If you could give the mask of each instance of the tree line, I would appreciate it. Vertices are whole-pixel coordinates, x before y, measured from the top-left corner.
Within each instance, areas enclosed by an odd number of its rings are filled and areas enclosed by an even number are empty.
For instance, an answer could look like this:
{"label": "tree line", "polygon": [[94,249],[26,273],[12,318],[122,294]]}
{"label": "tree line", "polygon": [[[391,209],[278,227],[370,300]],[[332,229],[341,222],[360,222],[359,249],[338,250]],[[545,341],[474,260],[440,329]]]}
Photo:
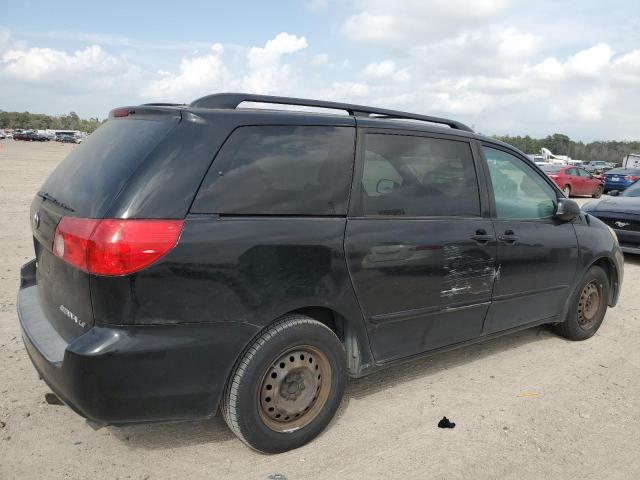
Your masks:
{"label": "tree line", "polygon": [[624,156],[630,153],[640,153],[640,141],[596,141],[587,143],[579,142],[570,139],[567,135],[561,134],[554,134],[542,139],[531,138],[530,136],[495,136],[495,138],[516,147],[528,154],[540,152],[541,148],[546,148],[556,155],[567,155],[574,159],[586,161],[599,160],[617,163],[621,163]]}
{"label": "tree line", "polygon": [[31,129],[44,130],[48,129],[59,130],[77,130],[91,133],[101,125],[105,120],[101,121],[97,118],[81,119],[74,111],[67,114],[54,116],[45,114],[36,114],[28,112],[9,112],[0,110],[0,128],[5,129]]}

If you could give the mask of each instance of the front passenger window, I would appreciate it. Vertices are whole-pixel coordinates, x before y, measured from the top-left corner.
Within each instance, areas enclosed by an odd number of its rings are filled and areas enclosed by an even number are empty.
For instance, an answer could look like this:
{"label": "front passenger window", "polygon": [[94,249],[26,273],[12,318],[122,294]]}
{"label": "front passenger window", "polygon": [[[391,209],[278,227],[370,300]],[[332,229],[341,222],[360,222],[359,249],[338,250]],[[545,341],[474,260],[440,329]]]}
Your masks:
{"label": "front passenger window", "polygon": [[556,194],[553,188],[549,185],[529,166],[522,160],[503,151],[487,147],[483,147],[484,152],[488,165],[494,194],[497,217],[505,219],[538,219],[552,217],[556,210]]}

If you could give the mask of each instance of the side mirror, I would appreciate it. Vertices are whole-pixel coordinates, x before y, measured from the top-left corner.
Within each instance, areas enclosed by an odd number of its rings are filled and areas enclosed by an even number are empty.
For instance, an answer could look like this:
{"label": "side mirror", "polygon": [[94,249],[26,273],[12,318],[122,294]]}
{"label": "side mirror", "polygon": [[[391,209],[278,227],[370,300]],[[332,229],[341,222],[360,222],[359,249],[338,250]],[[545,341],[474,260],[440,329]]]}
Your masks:
{"label": "side mirror", "polygon": [[613,196],[618,196],[620,195],[620,191],[618,190],[612,190],[608,192],[608,195]]}
{"label": "side mirror", "polygon": [[386,179],[381,179],[377,182],[376,187],[376,191],[377,193],[386,194],[392,192],[394,188],[395,184],[392,180]]}
{"label": "side mirror", "polygon": [[555,218],[565,222],[571,221],[575,218],[580,215],[581,211],[580,207],[577,202],[567,198],[559,198],[555,215]]}

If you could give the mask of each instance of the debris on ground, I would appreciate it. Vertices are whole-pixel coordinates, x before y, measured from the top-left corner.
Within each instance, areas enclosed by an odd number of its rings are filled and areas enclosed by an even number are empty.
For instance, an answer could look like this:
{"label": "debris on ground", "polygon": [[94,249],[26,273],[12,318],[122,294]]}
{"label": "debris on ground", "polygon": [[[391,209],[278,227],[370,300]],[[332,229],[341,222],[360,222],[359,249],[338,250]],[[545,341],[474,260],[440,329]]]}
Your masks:
{"label": "debris on ground", "polygon": [[528,391],[526,392],[522,392],[517,395],[517,397],[521,398],[536,397],[540,395],[540,393],[532,391]]}
{"label": "debris on ground", "polygon": [[438,426],[440,428],[453,428],[455,427],[455,423],[451,422],[446,416],[439,421]]}

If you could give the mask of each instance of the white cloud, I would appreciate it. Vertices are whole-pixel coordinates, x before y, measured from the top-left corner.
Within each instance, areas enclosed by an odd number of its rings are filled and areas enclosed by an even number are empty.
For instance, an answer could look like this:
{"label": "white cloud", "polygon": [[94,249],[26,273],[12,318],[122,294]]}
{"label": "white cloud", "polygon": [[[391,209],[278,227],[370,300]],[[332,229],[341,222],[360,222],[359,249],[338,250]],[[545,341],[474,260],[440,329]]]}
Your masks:
{"label": "white cloud", "polygon": [[347,18],[342,27],[342,32],[349,38],[360,42],[377,43],[400,43],[411,41],[425,42],[455,35],[483,22],[506,10],[509,2],[505,0],[432,0],[428,2],[420,0],[398,0],[391,2],[384,0],[368,0],[359,2],[362,6],[361,11]]}
{"label": "white cloud", "polygon": [[388,60],[384,60],[380,62],[373,62],[369,64],[364,68],[363,73],[364,76],[373,80],[376,81],[392,80],[396,82],[407,82],[412,78],[407,67],[400,69],[397,68],[395,62]]}
{"label": "white cloud", "polygon": [[376,78],[382,78],[391,76],[396,70],[396,67],[394,62],[390,60],[383,60],[385,61],[371,63],[366,66],[363,72],[365,76]]}
{"label": "white cloud", "polygon": [[9,50],[2,55],[3,74],[19,79],[33,81],[45,78],[50,79],[52,75],[94,72],[95,73],[104,73],[120,69],[123,65],[118,59],[105,53],[100,46],[95,45],[69,54],[63,51],[46,48],[33,48],[26,50]]}
{"label": "white cloud", "polygon": [[640,48],[619,57],[613,62],[614,80],[616,82],[631,84],[640,84]]}
{"label": "white cloud", "polygon": [[594,76],[600,74],[602,70],[609,66],[609,63],[613,53],[610,47],[604,43],[600,43],[594,47],[581,51],[570,57],[566,63],[567,70],[571,73],[582,76]]}
{"label": "white cloud", "polygon": [[300,37],[283,32],[278,34],[275,38],[267,41],[264,47],[252,47],[248,53],[249,67],[254,68],[269,67],[278,61],[283,54],[287,54],[294,53],[307,47],[308,45],[305,37]]}
{"label": "white cloud", "polygon": [[210,47],[210,51],[202,55],[182,59],[179,68],[179,74],[162,71],[158,72],[159,78],[151,82],[142,92],[142,96],[165,101],[189,101],[196,97],[224,89],[232,83],[232,76],[223,61],[224,48],[221,44],[217,43]]}
{"label": "white cloud", "polygon": [[549,57],[543,61],[537,64],[533,68],[533,72],[539,76],[541,80],[551,81],[563,79],[564,75],[564,67],[562,63],[555,58]]}
{"label": "white cloud", "polygon": [[535,35],[527,33],[521,33],[512,27],[499,33],[500,38],[499,51],[504,57],[519,58],[529,58],[537,49],[542,40],[539,37]]}
{"label": "white cloud", "polygon": [[247,55],[249,72],[243,79],[242,85],[244,90],[254,93],[286,93],[293,83],[293,73],[291,67],[281,61],[282,56],[295,53],[308,47],[306,38],[282,32],[271,40],[267,41],[264,47],[252,47]]}
{"label": "white cloud", "polygon": [[107,95],[116,90],[122,91],[130,86],[139,84],[141,77],[140,68],[106,52],[99,45],[93,45],[71,53],[49,48],[16,48],[12,46],[0,55],[0,83],[3,77],[9,83],[8,87],[14,88],[20,85],[31,85],[30,89],[45,89],[49,95],[80,95],[92,93]]}

